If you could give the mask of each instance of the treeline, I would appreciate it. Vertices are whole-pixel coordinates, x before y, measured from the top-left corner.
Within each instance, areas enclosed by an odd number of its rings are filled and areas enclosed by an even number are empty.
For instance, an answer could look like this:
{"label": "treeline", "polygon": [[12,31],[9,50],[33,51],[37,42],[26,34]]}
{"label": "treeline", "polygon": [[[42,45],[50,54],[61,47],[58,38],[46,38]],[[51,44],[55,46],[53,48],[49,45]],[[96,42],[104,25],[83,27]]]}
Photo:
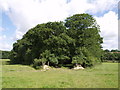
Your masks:
{"label": "treeline", "polygon": [[117,61],[119,62],[120,60],[120,50],[110,50],[106,49],[105,51],[104,49],[104,53],[102,59],[105,61],[114,61],[112,62]]}
{"label": "treeline", "polygon": [[103,52],[101,44],[103,43],[102,38],[99,34],[100,30],[99,26],[96,21],[92,16],[93,15],[85,14],[76,14],[66,19],[65,22],[51,22],[40,24],[32,28],[24,35],[22,39],[18,40],[17,41],[17,42],[13,44],[13,48],[11,52],[10,58],[12,63],[19,64],[29,64],[27,65],[33,64],[34,67],[47,64],[47,65],[54,66],[64,66],[69,64],[74,65],[80,64],[84,67],[87,67],[92,66],[97,63],[100,62],[101,62],[101,56]]}
{"label": "treeline", "polygon": [[0,50],[1,56],[0,58],[3,59],[10,59],[10,51],[4,51]]}

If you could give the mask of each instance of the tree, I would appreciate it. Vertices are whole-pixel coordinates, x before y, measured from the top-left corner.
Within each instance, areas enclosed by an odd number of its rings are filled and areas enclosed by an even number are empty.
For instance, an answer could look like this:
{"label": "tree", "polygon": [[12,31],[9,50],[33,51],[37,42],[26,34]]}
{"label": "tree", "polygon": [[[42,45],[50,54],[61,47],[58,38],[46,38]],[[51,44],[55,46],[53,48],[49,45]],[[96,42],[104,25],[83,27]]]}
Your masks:
{"label": "tree", "polygon": [[95,20],[91,15],[87,14],[76,14],[66,19],[65,22],[51,22],[40,24],[39,24],[33,28],[32,28],[25,34],[21,40],[17,40],[17,42],[13,44],[13,49],[11,52],[11,62],[15,63],[24,64],[32,64],[40,66],[41,65],[47,64],[53,66],[62,66],[68,64],[80,64],[85,67],[94,65],[96,62],[100,61],[100,56],[101,58],[102,51],[101,47],[102,39],[99,34],[100,31],[98,26]]}
{"label": "tree", "polygon": [[[86,64],[88,63],[84,61],[88,60],[85,58],[90,56],[89,55],[85,57],[84,50],[81,50],[82,49],[86,49],[87,51],[88,52],[89,52],[92,58],[91,57],[91,61],[93,58],[96,59],[95,62],[101,58],[103,51],[101,48],[102,48],[101,44],[103,43],[102,38],[102,36],[101,38],[99,34],[100,30],[99,25],[97,25],[96,21],[91,15],[87,14],[77,14],[75,15],[74,15],[70,17],[69,17],[64,21],[66,21],[65,26],[66,26],[68,31],[68,35],[74,39],[75,39],[75,44],[71,45],[70,51],[72,52],[70,52],[72,55],[72,57],[75,57],[75,58],[73,58],[73,62],[76,61],[74,60],[76,57],[76,59],[77,62],[81,60],[83,62],[80,64],[84,64],[86,67],[85,63]],[[82,54],[81,56],[80,54],[81,52]],[[89,61],[91,62],[90,59]],[[80,51],[80,53],[78,52]],[[93,65],[92,63],[91,65]]]}
{"label": "tree", "polygon": [[103,51],[105,52],[109,52],[111,51],[107,49],[105,50]]}
{"label": "tree", "polygon": [[[58,63],[58,60],[62,53],[66,53],[67,52],[66,47],[65,48],[67,42],[65,41],[68,40],[68,38],[66,34],[64,34],[66,29],[64,25],[63,26],[63,22],[49,22],[45,24],[39,24],[35,27],[30,29],[23,37],[21,40],[17,40],[17,42],[13,44],[13,50],[11,52],[11,61],[14,63],[27,64],[31,64],[33,63],[35,58],[37,59],[46,58],[48,62],[56,64]],[[57,55],[58,59],[56,57]],[[65,38],[66,40],[64,40]],[[49,54],[50,52],[50,56]]]}

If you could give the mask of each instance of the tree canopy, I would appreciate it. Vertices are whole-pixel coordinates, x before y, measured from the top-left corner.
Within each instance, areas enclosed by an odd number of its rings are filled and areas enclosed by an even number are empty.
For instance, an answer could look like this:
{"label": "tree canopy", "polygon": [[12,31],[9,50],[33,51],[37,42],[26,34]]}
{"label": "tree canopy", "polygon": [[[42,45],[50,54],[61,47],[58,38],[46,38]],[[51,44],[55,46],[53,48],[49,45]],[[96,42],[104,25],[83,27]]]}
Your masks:
{"label": "tree canopy", "polygon": [[91,15],[87,14],[76,14],[72,16],[67,18],[65,21],[66,22],[51,22],[40,24],[32,28],[24,35],[22,39],[18,40],[17,41],[17,42],[13,44],[13,48],[11,51],[11,56],[10,54],[11,61],[12,63],[27,64],[34,64],[34,66],[40,65],[47,64],[54,66],[59,66],[67,64],[73,64],[71,65],[80,64],[85,67],[89,66],[93,66],[95,63],[100,62],[102,61],[100,60],[103,51],[101,45],[103,43],[102,38],[99,34],[100,30],[99,26],[96,21]]}

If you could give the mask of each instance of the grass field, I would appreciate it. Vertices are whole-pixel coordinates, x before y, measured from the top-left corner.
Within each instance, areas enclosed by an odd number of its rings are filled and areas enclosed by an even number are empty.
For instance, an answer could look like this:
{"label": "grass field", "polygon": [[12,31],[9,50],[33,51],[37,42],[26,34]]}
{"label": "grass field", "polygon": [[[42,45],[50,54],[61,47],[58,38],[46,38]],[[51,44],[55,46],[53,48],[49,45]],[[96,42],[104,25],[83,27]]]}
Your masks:
{"label": "grass field", "polygon": [[54,68],[50,70],[43,72],[45,71],[36,70],[29,66],[21,65],[2,65],[2,88],[118,88],[118,64],[116,63],[103,63],[100,65],[98,65],[92,68],[87,68],[83,70],[73,70],[62,68],[56,69]]}

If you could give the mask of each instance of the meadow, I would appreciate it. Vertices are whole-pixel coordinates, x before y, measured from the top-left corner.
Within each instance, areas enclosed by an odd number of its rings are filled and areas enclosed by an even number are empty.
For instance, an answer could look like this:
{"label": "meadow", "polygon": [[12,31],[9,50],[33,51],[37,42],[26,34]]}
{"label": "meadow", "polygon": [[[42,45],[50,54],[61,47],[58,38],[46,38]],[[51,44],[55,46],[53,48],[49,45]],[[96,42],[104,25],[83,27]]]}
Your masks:
{"label": "meadow", "polygon": [[4,60],[0,60],[1,61],[5,64],[2,65],[2,88],[118,88],[118,63],[103,63],[95,66],[91,68],[86,68],[83,70],[75,70],[64,68],[53,68],[47,71],[44,71],[36,70],[33,68],[29,66],[23,65],[8,65],[7,66],[6,61],[10,61],[8,60],[2,59]]}

